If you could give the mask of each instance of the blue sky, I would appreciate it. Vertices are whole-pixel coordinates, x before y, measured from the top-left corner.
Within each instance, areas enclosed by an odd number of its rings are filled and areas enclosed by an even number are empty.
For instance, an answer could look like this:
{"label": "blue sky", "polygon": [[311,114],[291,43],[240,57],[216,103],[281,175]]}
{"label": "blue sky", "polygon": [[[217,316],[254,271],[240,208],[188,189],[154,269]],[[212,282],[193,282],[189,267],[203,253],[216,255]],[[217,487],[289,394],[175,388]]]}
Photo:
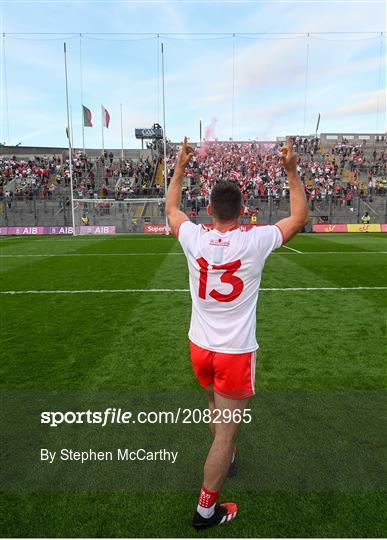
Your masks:
{"label": "blue sky", "polygon": [[[251,1],[140,1],[34,1],[1,0],[1,32],[6,32],[1,58],[1,140],[12,144],[65,146],[66,112],[63,55],[63,41],[67,41],[74,144],[81,147],[81,103],[80,42],[82,54],[83,103],[93,111],[94,128],[85,128],[86,147],[101,147],[101,102],[111,113],[111,126],[105,133],[105,148],[120,148],[120,102],[123,107],[124,147],[140,147],[134,136],[134,127],[147,127],[157,121],[162,122],[160,42],[165,43],[166,135],[173,140],[181,140],[186,133],[193,141],[198,139],[200,117],[205,127],[216,117],[216,134],[219,139],[251,139],[268,140],[291,133],[314,133],[317,115],[321,113],[320,132],[337,131],[372,132],[385,130],[385,40],[372,33],[385,31],[385,4],[381,1]],[[315,32],[371,32],[363,34],[312,34]],[[30,36],[29,32],[52,32],[50,36]],[[188,36],[183,33],[202,33],[207,35]],[[107,35],[78,35],[103,32]],[[128,31],[139,35],[119,35]],[[266,32],[279,35],[253,35]],[[233,33],[252,34],[232,37]]]}

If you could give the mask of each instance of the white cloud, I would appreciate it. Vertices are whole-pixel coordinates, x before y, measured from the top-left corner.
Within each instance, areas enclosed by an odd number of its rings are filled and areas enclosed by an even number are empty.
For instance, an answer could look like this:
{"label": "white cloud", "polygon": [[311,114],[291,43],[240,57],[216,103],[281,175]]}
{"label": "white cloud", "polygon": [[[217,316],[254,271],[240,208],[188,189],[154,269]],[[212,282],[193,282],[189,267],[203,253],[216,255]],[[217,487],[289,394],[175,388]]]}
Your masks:
{"label": "white cloud", "polygon": [[231,99],[232,95],[229,93],[221,93],[217,94],[207,95],[197,99],[195,102],[196,105],[200,105],[216,103],[222,103]]}
{"label": "white cloud", "polygon": [[352,96],[352,102],[344,106],[338,107],[325,112],[325,116],[330,117],[334,117],[353,116],[379,113],[380,115],[385,116],[386,110],[386,91],[384,88],[383,90],[377,91],[367,94],[361,94],[356,96]]}

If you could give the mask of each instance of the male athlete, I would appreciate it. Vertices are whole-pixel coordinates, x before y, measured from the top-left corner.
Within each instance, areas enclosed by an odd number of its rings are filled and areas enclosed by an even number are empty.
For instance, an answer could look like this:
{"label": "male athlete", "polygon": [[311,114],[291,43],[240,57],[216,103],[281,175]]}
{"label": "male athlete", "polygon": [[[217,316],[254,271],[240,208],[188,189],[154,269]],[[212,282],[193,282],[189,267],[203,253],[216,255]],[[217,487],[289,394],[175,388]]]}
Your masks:
{"label": "male athlete", "polygon": [[213,222],[213,230],[192,223],[180,209],[184,171],[194,152],[186,137],[177,157],[177,162],[166,199],[166,212],[172,232],[177,236],[187,258],[192,306],[192,313],[189,334],[192,365],[198,379],[208,396],[210,410],[216,413],[219,423],[212,422],[211,427],[214,438],[204,466],[204,478],[197,508],[193,518],[193,526],[199,530],[229,521],[236,516],[239,507],[234,503],[216,503],[226,476],[232,471],[235,455],[235,440],[241,416],[255,390],[255,361],[258,345],[256,339],[256,307],[261,277],[265,262],[271,252],[294,237],[306,224],[308,215],[304,187],[297,174],[297,156],[294,152],[291,137],[286,146],[281,149],[283,166],[287,172],[290,192],[290,217],[281,220],[275,225],[256,227],[246,230],[240,229],[240,217],[243,212],[241,193],[236,183],[220,181],[212,189],[208,210]]}

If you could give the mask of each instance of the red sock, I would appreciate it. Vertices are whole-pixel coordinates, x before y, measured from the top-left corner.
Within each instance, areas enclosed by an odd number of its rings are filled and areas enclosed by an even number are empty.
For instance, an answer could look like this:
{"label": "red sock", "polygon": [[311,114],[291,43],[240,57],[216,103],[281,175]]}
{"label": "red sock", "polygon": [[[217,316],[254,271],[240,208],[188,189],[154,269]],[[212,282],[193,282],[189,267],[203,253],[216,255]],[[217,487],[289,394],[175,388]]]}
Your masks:
{"label": "red sock", "polygon": [[213,514],[216,501],[219,496],[220,492],[218,491],[209,491],[203,484],[201,491],[198,505],[197,510],[200,515],[205,518],[210,518]]}

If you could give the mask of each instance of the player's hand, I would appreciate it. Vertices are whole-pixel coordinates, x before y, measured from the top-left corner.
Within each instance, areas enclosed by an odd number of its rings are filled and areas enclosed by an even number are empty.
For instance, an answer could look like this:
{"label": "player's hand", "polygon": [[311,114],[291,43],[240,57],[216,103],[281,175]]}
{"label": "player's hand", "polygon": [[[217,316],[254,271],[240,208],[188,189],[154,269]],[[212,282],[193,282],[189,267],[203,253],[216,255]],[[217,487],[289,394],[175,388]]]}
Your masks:
{"label": "player's hand", "polygon": [[281,147],[281,157],[283,166],[288,174],[292,172],[297,173],[297,162],[298,156],[294,151],[292,139],[291,137],[288,137],[287,146]]}
{"label": "player's hand", "polygon": [[178,153],[177,157],[176,168],[181,168],[183,171],[191,159],[194,153],[194,151],[193,147],[188,144],[187,136],[186,138],[185,136],[183,144]]}

